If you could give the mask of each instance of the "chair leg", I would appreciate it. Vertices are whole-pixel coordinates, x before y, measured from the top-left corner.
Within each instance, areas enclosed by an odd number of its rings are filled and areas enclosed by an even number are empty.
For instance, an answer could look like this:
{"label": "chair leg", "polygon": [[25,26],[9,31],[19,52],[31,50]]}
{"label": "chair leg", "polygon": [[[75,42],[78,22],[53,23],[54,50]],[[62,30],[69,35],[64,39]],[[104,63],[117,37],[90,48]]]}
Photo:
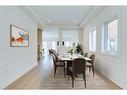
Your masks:
{"label": "chair leg", "polygon": [[89,66],[89,74],[91,71],[91,66]]}
{"label": "chair leg", "polygon": [[92,67],[93,77],[95,73],[94,67],[93,65]]}
{"label": "chair leg", "polygon": [[83,77],[84,83],[85,85],[85,89],[86,87],[86,74],[84,72]]}
{"label": "chair leg", "polygon": [[74,86],[74,74],[72,72],[71,76],[72,80],[72,89]]}
{"label": "chair leg", "polygon": [[70,75],[68,75],[68,81],[70,79]]}
{"label": "chair leg", "polygon": [[64,66],[64,76],[66,79],[66,70]]}
{"label": "chair leg", "polygon": [[54,78],[55,76],[57,67],[55,67],[54,70]]}

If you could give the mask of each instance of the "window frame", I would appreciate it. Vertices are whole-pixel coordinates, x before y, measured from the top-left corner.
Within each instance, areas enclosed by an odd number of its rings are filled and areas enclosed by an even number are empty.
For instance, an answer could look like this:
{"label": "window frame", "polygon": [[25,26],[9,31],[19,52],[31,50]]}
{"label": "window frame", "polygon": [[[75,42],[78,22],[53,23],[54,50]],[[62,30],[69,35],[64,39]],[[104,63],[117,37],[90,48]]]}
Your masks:
{"label": "window frame", "polygon": [[[94,45],[92,45],[93,43],[91,39],[92,37],[90,36],[94,36],[90,34],[94,34],[91,32],[95,31],[97,31],[96,28],[96,26],[93,26],[93,27],[89,29],[89,51],[96,52],[97,47],[96,49],[97,44],[96,46],[97,41],[96,43],[97,39],[96,37],[95,44],[95,48],[94,50],[92,46]],[[95,38],[96,36],[96,32],[95,33]]]}
{"label": "window frame", "polygon": [[[116,15],[115,17],[113,17],[110,19],[104,22],[103,27],[104,28],[102,32],[102,36],[101,34],[102,38],[102,44],[101,46],[102,50],[101,48],[103,54],[104,53],[110,55],[116,56],[119,55],[119,19]],[[108,46],[107,48],[108,42],[108,24],[116,20],[117,20],[117,51],[116,52],[112,51],[108,51]]]}

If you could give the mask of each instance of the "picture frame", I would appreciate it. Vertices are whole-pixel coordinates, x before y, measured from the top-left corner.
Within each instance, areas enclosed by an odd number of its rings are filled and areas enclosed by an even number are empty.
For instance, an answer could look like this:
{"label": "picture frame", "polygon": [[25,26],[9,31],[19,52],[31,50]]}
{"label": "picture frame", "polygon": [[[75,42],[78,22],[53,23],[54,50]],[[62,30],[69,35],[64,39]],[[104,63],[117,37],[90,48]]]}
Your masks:
{"label": "picture frame", "polygon": [[64,46],[64,41],[62,41],[62,45]]}
{"label": "picture frame", "polygon": [[59,41],[57,41],[57,47],[59,45]]}
{"label": "picture frame", "polygon": [[21,28],[11,24],[10,27],[10,46],[13,47],[29,47],[29,32]]}

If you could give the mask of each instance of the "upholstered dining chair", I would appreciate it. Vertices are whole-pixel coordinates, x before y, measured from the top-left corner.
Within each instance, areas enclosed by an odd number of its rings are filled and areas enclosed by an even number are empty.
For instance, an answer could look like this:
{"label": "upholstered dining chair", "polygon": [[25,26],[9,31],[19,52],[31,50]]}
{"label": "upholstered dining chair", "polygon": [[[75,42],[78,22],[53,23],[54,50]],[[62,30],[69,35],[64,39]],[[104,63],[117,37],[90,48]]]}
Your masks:
{"label": "upholstered dining chair", "polygon": [[86,63],[85,59],[81,58],[77,58],[75,59],[74,60],[72,64],[72,68],[71,66],[69,69],[71,73],[72,83],[72,89],[74,86],[75,75],[80,74],[84,75],[83,76],[83,78],[85,85],[86,88]]}
{"label": "upholstered dining chair", "polygon": [[51,54],[51,49],[49,49],[49,54]]}
{"label": "upholstered dining chair", "polygon": [[95,69],[94,65],[95,61],[94,63],[95,59],[95,54],[90,54],[92,55],[88,58],[92,59],[86,63],[86,67],[90,68],[89,69],[90,72],[92,68],[93,76],[94,76],[95,71],[94,67]]}
{"label": "upholstered dining chair", "polygon": [[54,50],[53,49],[53,53],[55,56],[57,61],[62,62],[62,61],[58,56],[60,55]]}
{"label": "upholstered dining chair", "polygon": [[49,49],[49,54],[53,54],[53,50],[51,49]]}
{"label": "upholstered dining chair", "polygon": [[55,55],[56,54],[52,54],[53,61],[54,69],[54,76],[55,78],[56,71],[58,67],[63,67],[64,71],[64,78],[66,76],[65,73],[65,62],[59,61],[57,59]]}

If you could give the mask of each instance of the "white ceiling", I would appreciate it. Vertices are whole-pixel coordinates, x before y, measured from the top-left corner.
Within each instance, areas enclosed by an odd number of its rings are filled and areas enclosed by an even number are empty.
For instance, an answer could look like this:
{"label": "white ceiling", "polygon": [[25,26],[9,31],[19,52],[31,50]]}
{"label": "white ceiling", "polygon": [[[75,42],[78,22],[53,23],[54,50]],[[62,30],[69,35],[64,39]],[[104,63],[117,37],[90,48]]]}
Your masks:
{"label": "white ceiling", "polygon": [[39,18],[45,25],[46,26],[73,26],[75,27],[76,25],[78,28],[83,21],[88,15],[89,13],[93,8],[92,6],[31,6],[31,8],[36,14]]}

